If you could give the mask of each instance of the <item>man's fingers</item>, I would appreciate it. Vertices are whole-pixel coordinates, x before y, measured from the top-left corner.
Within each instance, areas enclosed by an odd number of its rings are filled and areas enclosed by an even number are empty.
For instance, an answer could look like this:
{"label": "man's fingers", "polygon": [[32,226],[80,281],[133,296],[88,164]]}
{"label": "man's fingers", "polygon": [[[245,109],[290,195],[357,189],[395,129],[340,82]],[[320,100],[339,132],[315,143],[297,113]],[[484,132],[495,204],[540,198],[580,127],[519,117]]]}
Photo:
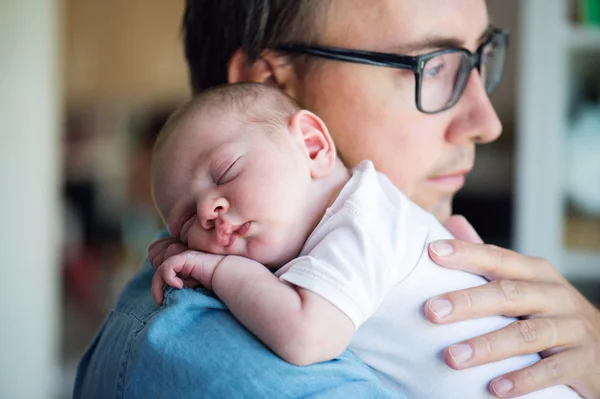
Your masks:
{"label": "man's fingers", "polygon": [[456,240],[440,240],[429,244],[429,255],[434,262],[447,268],[463,270],[482,276],[489,280],[497,280],[501,279],[508,280],[537,281],[555,282],[564,280],[548,261],[540,258],[532,258],[494,245],[484,244],[477,244]]}
{"label": "man's fingers", "polygon": [[465,320],[497,315],[502,315],[515,317],[535,315],[558,316],[577,313],[578,307],[578,301],[568,286],[556,283],[539,283],[522,281],[496,280],[477,287],[451,292],[427,301],[425,305],[425,314],[430,321],[440,324],[445,324]]}
{"label": "man's fingers", "polygon": [[[514,398],[528,393],[559,384],[568,384],[579,376],[587,374],[584,368],[589,367],[593,351],[582,348],[576,348],[562,352],[542,360],[529,367],[505,375],[495,379],[489,384],[490,392],[499,398]],[[568,388],[563,386],[553,388],[557,390],[564,390],[566,396]]]}
{"label": "man's fingers", "polygon": [[587,332],[580,320],[574,317],[564,317],[560,318],[541,318],[522,320],[518,320],[499,330],[452,345],[445,350],[444,359],[449,366],[455,369],[465,369],[522,355],[537,353],[547,349],[556,347],[569,348],[586,337]]}

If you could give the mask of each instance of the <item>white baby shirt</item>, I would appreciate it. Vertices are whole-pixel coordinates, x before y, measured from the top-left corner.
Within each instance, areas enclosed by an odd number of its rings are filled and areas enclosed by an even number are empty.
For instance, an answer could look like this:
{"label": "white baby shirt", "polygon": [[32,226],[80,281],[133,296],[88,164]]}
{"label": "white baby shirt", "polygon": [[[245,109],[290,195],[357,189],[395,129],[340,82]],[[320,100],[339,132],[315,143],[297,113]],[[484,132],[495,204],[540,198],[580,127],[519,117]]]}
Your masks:
{"label": "white baby shirt", "polygon": [[[429,298],[452,291],[484,284],[486,280],[479,276],[438,266],[428,257],[427,246],[433,240],[452,238],[449,232],[431,215],[410,201],[382,174],[376,171],[372,163],[367,160],[355,168],[351,178],[308,239],[299,256],[276,272],[282,280],[317,293],[335,305],[351,319],[357,329],[349,347],[357,356],[374,369],[382,380],[398,388],[409,398],[493,398],[488,392],[488,384],[492,379],[509,371],[520,369],[536,362],[541,358],[537,355],[523,356],[463,371],[452,370],[443,362],[442,353],[448,345],[504,327],[516,319],[505,317],[492,317],[444,325],[435,325],[426,320],[423,310],[424,303]],[[580,398],[577,394],[565,386],[557,386],[524,396],[528,398]]]}

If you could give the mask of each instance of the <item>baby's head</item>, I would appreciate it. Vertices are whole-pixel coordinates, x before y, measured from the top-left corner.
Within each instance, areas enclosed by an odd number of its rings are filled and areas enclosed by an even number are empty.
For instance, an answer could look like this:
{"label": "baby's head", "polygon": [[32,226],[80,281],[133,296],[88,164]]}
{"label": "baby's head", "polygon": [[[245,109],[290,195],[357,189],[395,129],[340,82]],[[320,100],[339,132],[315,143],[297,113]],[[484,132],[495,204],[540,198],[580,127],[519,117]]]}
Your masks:
{"label": "baby's head", "polygon": [[345,174],[344,168],[337,159],[334,144],[323,122],[315,115],[298,107],[293,100],[276,88],[260,84],[244,83],[218,87],[202,93],[174,113],[165,126],[158,139],[154,150],[152,170],[152,193],[159,212],[172,235],[179,238],[191,248],[211,253],[237,255],[248,257],[273,268],[286,263],[297,255],[306,239],[321,218],[332,194],[339,185],[339,177]]}

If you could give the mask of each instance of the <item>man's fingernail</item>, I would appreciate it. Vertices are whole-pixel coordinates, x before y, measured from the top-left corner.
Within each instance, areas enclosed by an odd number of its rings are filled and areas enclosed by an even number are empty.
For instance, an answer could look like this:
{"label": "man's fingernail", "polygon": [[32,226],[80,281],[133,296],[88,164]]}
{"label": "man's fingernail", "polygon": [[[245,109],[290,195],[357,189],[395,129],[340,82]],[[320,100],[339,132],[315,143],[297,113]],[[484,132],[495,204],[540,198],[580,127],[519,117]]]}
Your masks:
{"label": "man's fingernail", "polygon": [[468,360],[472,357],[473,351],[471,346],[467,344],[459,344],[455,345],[451,345],[449,348],[449,353],[453,360],[458,364],[463,363]]}
{"label": "man's fingernail", "polygon": [[448,256],[452,254],[454,251],[453,247],[449,242],[441,240],[443,241],[436,241],[430,244],[431,249],[437,256],[442,257]]}
{"label": "man's fingernail", "polygon": [[492,389],[494,393],[500,396],[504,396],[508,394],[513,388],[513,382],[505,378],[501,378],[492,382]]}
{"label": "man's fingernail", "polygon": [[436,315],[439,319],[443,318],[448,315],[452,312],[452,305],[449,301],[445,299],[440,297],[441,298],[436,298],[432,299],[429,303],[429,307],[430,311]]}

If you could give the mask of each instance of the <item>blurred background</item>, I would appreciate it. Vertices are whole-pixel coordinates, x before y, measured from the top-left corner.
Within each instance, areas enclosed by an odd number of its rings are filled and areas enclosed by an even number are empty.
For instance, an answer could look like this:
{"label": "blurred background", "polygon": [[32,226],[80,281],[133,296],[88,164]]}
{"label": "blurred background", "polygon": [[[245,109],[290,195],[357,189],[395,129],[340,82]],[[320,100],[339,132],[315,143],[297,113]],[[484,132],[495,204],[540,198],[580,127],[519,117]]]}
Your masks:
{"label": "blurred background", "polygon": [[[0,120],[1,132],[0,183],[4,189],[0,201],[0,250],[2,254],[0,316],[0,398],[70,398],[77,362],[128,279],[135,273],[144,257],[148,243],[161,227],[149,194],[149,162],[154,139],[170,112],[190,96],[179,31],[184,0],[0,0]],[[504,125],[504,134],[497,142],[479,149],[476,167],[455,203],[455,211],[468,217],[486,241],[549,259],[590,299],[600,304],[600,67],[600,0],[488,0],[492,23],[511,31],[511,49],[504,83],[492,99]]]}

